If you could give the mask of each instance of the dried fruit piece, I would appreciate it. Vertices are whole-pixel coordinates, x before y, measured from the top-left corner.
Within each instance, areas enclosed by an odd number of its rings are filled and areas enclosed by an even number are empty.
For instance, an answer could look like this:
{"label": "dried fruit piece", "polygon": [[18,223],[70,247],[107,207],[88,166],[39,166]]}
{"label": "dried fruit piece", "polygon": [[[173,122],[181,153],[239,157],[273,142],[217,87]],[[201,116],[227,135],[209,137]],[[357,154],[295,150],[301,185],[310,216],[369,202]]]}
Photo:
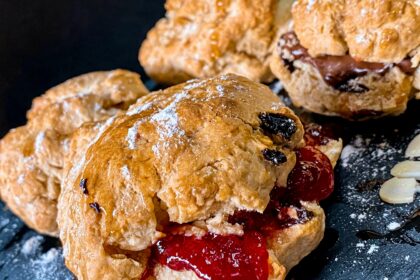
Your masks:
{"label": "dried fruit piece", "polygon": [[268,149],[264,149],[262,152],[263,155],[266,160],[271,162],[275,165],[279,165],[286,162],[287,160],[287,156],[286,158],[285,154],[280,151]]}
{"label": "dried fruit piece", "polygon": [[397,178],[395,177],[385,182],[382,186],[379,193],[381,199],[388,203],[397,204],[408,203],[413,202],[416,189],[417,181],[413,178]]}
{"label": "dried fruit piece", "polygon": [[92,202],[94,203],[89,203],[89,207],[92,208],[98,215],[100,212],[100,205],[96,202]]}
{"label": "dried fruit piece", "polygon": [[409,144],[406,150],[405,155],[407,157],[420,157],[420,134],[416,135]]}
{"label": "dried fruit piece", "polygon": [[297,130],[296,124],[294,120],[284,115],[276,113],[262,113],[258,116],[262,122],[260,127],[265,131],[272,134],[277,135],[283,136],[285,139],[290,140],[292,136]]}
{"label": "dried fruit piece", "polygon": [[395,165],[391,170],[391,174],[396,177],[403,178],[414,178],[418,180],[420,180],[420,161],[412,161],[406,160]]}
{"label": "dried fruit piece", "polygon": [[88,195],[89,193],[87,187],[87,180],[86,178],[82,178],[79,184],[80,188],[81,188],[84,195]]}

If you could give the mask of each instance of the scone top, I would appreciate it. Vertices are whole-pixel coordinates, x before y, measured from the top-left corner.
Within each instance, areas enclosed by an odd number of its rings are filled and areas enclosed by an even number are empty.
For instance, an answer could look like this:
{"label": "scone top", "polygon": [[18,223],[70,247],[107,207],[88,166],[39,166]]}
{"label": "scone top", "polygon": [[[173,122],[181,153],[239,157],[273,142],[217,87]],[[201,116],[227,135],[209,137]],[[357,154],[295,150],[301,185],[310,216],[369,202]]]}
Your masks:
{"label": "scone top", "polygon": [[363,1],[339,0],[335,1],[323,0],[297,0],[294,5],[292,11],[295,31],[300,42],[309,52],[312,57],[323,55],[333,55],[340,56],[348,53],[355,59],[368,62],[399,63],[411,52],[420,46],[420,5],[414,0],[392,1],[394,0]]}
{"label": "scone top", "polygon": [[96,238],[103,238],[103,243],[127,250],[144,250],[162,236],[162,227],[170,221],[182,224],[210,218],[219,214],[228,215],[239,209],[263,212],[269,201],[269,194],[275,185],[285,186],[288,174],[295,165],[295,154],[292,149],[303,145],[303,127],[297,116],[282,104],[269,88],[234,75],[223,75],[209,80],[196,80],[145,96],[129,109],[126,115],[117,117],[103,126],[95,141],[88,149],[84,158],[80,159],[69,173],[60,202],[59,224],[64,229],[61,237],[66,240],[72,230],[68,227],[72,220],[79,220],[71,227],[79,227],[72,235],[85,235],[89,232],[96,232]]}

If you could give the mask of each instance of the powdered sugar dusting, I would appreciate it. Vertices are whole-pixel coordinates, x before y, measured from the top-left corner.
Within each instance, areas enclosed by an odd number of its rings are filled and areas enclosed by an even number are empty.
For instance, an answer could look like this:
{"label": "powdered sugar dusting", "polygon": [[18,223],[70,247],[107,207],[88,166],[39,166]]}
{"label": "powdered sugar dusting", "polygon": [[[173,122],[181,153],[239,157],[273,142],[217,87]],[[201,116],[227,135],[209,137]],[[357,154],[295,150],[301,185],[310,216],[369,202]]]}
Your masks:
{"label": "powdered sugar dusting", "polygon": [[364,33],[359,33],[361,34],[357,34],[355,38],[356,42],[360,44],[366,43],[367,41],[367,39]]}
{"label": "powdered sugar dusting", "polygon": [[152,148],[155,155],[159,156],[159,145],[167,146],[168,144],[167,139],[183,136],[185,133],[179,126],[179,121],[177,111],[177,104],[188,96],[187,92],[182,92],[177,94],[171,104],[158,112],[158,113],[152,116],[151,121],[157,125],[157,131],[159,135],[159,142]]}
{"label": "powdered sugar dusting", "polygon": [[32,261],[32,265],[31,270],[33,270],[35,275],[35,280],[45,280],[68,279],[73,279],[72,275],[63,269],[63,262],[62,249],[53,248],[45,253],[39,256],[39,258]]}
{"label": "powdered sugar dusting", "polygon": [[140,106],[136,106],[131,109],[128,110],[126,114],[128,116],[130,116],[138,114],[144,111],[145,111],[149,110],[153,105],[151,101]]}
{"label": "powdered sugar dusting", "polygon": [[31,255],[35,253],[39,248],[44,239],[42,236],[34,236],[25,241],[25,242],[22,247],[21,252],[25,255]]}
{"label": "powdered sugar dusting", "polygon": [[35,143],[35,151],[38,152],[41,150],[42,144],[45,138],[45,133],[46,132],[42,131],[36,136]]}
{"label": "powdered sugar dusting", "polygon": [[371,254],[375,252],[378,252],[379,246],[374,244],[372,244],[367,252],[367,254]]}
{"label": "powdered sugar dusting", "polygon": [[136,142],[138,133],[139,125],[140,127],[141,122],[139,121],[134,124],[134,126],[130,127],[128,130],[127,137],[126,135],[126,140],[128,144],[129,149],[133,150],[137,148]]}
{"label": "powdered sugar dusting", "polygon": [[121,167],[121,173],[126,182],[132,181],[131,180],[131,174],[129,169],[127,165],[123,165],[125,166]]}
{"label": "powdered sugar dusting", "polygon": [[17,182],[20,186],[21,185],[25,182],[25,174],[20,174],[18,177]]}
{"label": "powdered sugar dusting", "polygon": [[185,90],[189,90],[197,88],[201,86],[206,82],[205,80],[193,79],[194,80],[189,80],[185,86],[184,87]]}

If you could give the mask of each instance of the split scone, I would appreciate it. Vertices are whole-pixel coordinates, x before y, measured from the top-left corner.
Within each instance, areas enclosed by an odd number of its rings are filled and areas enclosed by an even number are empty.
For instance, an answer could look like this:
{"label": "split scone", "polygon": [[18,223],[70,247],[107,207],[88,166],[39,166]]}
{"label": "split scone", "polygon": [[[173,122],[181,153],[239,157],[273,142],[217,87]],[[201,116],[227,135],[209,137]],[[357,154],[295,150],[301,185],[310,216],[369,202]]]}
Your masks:
{"label": "split scone", "polygon": [[400,114],[405,111],[407,103],[420,89],[420,6],[417,1],[411,0],[394,1],[390,0],[372,1],[360,1],[340,0],[336,1],[322,0],[315,1],[297,0],[292,8],[293,22],[293,30],[280,36],[275,54],[272,58],[271,67],[274,74],[281,80],[295,105],[303,107],[311,111],[327,115],[335,115],[350,119],[362,119]]}
{"label": "split scone", "polygon": [[115,115],[122,110],[126,109],[140,97],[147,94],[147,90],[143,85],[138,74],[123,70],[116,70],[107,72],[94,72],[71,79],[49,90],[42,96],[34,99],[31,110],[27,113],[28,121],[26,125],[12,130],[0,141],[0,195],[10,209],[24,221],[30,227],[42,233],[53,235],[58,235],[56,220],[56,207],[63,172],[64,156],[68,152],[69,139],[72,133],[82,124],[89,121],[100,121]]}
{"label": "split scone", "polygon": [[[66,168],[66,176],[58,204],[58,222],[67,266],[80,279],[283,279],[288,271],[315,248],[323,237],[325,215],[318,201],[328,196],[333,188],[333,170],[330,160],[317,147],[328,145],[329,140],[315,131],[306,137],[313,145],[305,145],[303,127],[298,117],[289,109],[265,86],[229,73],[206,80],[195,80],[150,94],[140,99],[127,112],[100,124],[87,124],[80,129],[71,144],[71,157]],[[340,142],[331,139],[334,147],[340,149]]]}
{"label": "split scone", "polygon": [[236,0],[199,0],[195,1],[175,0],[167,0],[165,5],[166,11],[166,17],[158,21],[156,25],[148,34],[140,49],[139,60],[149,76],[159,83],[168,84],[176,84],[194,78],[207,78],[224,73],[233,73],[245,76],[255,81],[270,81],[274,78],[269,68],[269,59],[273,52],[272,48],[279,30],[288,24],[291,17],[290,10],[293,0],[264,0],[258,1]]}

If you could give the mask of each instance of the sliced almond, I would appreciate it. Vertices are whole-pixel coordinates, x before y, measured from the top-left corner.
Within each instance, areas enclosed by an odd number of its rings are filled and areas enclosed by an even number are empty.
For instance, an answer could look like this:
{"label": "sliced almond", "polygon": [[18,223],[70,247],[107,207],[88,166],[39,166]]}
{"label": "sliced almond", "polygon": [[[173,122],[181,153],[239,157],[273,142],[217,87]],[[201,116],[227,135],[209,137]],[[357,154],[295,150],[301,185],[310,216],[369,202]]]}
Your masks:
{"label": "sliced almond", "polygon": [[420,157],[420,134],[419,134],[413,138],[409,144],[405,152],[405,156],[408,157]]}
{"label": "sliced almond", "polygon": [[384,201],[388,203],[395,204],[408,203],[413,202],[414,198],[414,194],[416,193],[416,187],[417,183],[414,178],[397,178],[395,177],[385,182],[381,187],[379,194],[380,198]]}
{"label": "sliced almond", "polygon": [[418,180],[420,180],[420,161],[411,161],[407,160],[399,163],[394,166],[391,170],[391,174],[396,177],[405,178],[414,178]]}

